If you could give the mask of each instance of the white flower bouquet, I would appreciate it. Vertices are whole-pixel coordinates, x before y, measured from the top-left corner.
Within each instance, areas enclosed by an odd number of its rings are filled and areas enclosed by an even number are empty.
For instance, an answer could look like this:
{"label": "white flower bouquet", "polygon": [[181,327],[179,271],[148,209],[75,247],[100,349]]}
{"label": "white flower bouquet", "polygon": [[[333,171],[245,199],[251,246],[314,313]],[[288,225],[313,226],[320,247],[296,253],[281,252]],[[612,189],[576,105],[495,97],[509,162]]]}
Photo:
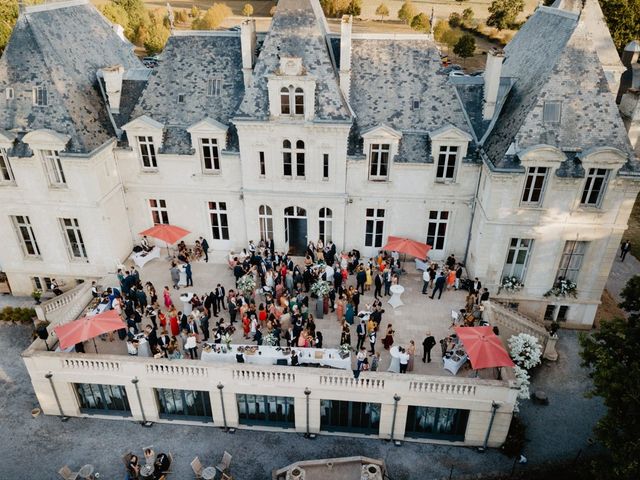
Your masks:
{"label": "white flower bouquet", "polygon": [[510,276],[505,276],[502,280],[500,288],[510,293],[515,293],[522,289],[524,285],[517,277],[513,276],[509,277]]}
{"label": "white flower bouquet", "polygon": [[347,358],[350,354],[352,350],[351,346],[350,345],[345,343],[345,344],[340,345],[339,349],[339,354],[342,359]]}
{"label": "white flower bouquet", "polygon": [[230,334],[226,333],[222,336],[221,341],[227,346],[227,350],[229,348],[232,341],[232,338]]}
{"label": "white flower bouquet", "polygon": [[509,337],[508,344],[513,361],[522,368],[528,370],[540,364],[541,362],[542,349],[537,340],[534,336],[524,333],[523,333]]}
{"label": "white flower bouquet", "polygon": [[329,295],[330,289],[330,283],[322,280],[319,280],[313,284],[310,289],[311,294],[318,298],[322,298]]}
{"label": "white flower bouquet", "polygon": [[278,337],[271,332],[272,333],[269,333],[263,337],[263,345],[268,346],[277,346],[278,344]]}
{"label": "white flower bouquet", "polygon": [[547,297],[553,296],[558,297],[562,296],[563,297],[571,296],[575,298],[577,295],[577,285],[572,281],[560,276],[552,288],[543,295]]}
{"label": "white flower bouquet", "polygon": [[247,274],[242,277],[238,280],[237,287],[242,292],[247,296],[252,297],[254,292],[256,288],[256,283],[252,274]]}

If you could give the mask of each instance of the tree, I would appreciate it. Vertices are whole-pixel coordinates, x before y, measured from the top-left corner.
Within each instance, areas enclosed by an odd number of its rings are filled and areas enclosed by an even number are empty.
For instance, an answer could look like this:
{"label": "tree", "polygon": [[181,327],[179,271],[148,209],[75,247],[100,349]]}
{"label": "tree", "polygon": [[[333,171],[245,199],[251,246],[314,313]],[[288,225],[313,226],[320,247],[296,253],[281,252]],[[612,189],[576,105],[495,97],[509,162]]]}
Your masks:
{"label": "tree", "polygon": [[0,52],[2,52],[8,43],[13,28],[18,16],[18,7],[17,0],[11,0],[8,2],[0,2]]}
{"label": "tree", "polygon": [[608,412],[598,421],[594,430],[595,435],[607,449],[612,459],[594,463],[596,478],[618,479],[622,480],[638,478],[640,470],[640,443],[637,438],[640,425],[640,366],[637,349],[640,344],[640,315],[638,311],[640,300],[640,276],[634,276],[620,294],[624,300],[621,305],[630,313],[628,320],[616,319],[602,322],[600,330],[590,334],[580,335],[582,365],[590,369],[589,376],[593,381],[593,386],[588,396],[602,396]]}
{"label": "tree", "polygon": [[600,4],[607,24],[616,47],[620,52],[632,40],[640,38],[640,0],[600,0]]}
{"label": "tree", "polygon": [[169,28],[166,26],[164,21],[166,17],[160,10],[149,14],[149,25],[146,31],[146,37],[143,44],[148,55],[154,55],[162,51],[170,34]]}
{"label": "tree", "polygon": [[198,30],[209,30],[218,28],[223,21],[228,17],[232,15],[232,11],[226,4],[214,3],[205,13],[201,18],[193,22],[192,28]]}
{"label": "tree", "polygon": [[418,31],[425,32],[425,33],[429,32],[431,28],[430,21],[427,15],[423,13],[420,13],[414,17],[411,22],[411,28]]}
{"label": "tree", "polygon": [[473,35],[465,33],[460,38],[454,46],[454,53],[465,60],[470,57],[475,53],[476,45],[475,39]]}
{"label": "tree", "polygon": [[410,0],[406,0],[402,5],[397,14],[398,18],[404,22],[404,23],[409,24],[412,20],[418,13],[416,8]]}
{"label": "tree", "polygon": [[437,22],[434,28],[434,39],[439,42],[445,43],[445,36],[448,31],[451,31],[447,21],[441,19],[437,21]]}
{"label": "tree", "polygon": [[515,23],[518,14],[522,12],[524,8],[524,0],[493,0],[488,10],[490,14],[485,23],[489,26],[494,26],[499,30],[508,29],[511,25]]}
{"label": "tree", "polygon": [[362,0],[351,0],[345,13],[351,15],[355,16],[359,16],[361,14],[362,6]]}
{"label": "tree", "polygon": [[128,29],[129,21],[129,17],[127,11],[120,5],[113,2],[106,4],[102,7],[101,12],[107,19],[114,23],[121,25],[126,32]]}
{"label": "tree", "polygon": [[474,13],[473,9],[469,8],[465,8],[462,13],[462,21],[463,21],[465,25],[469,26],[472,21],[473,21],[474,17]]}
{"label": "tree", "polygon": [[462,22],[462,18],[461,18],[460,14],[456,13],[457,12],[452,12],[449,17],[449,21],[448,19],[449,24],[452,28],[456,28],[460,26]]}
{"label": "tree", "polygon": [[362,0],[320,0],[321,7],[327,17],[339,17],[346,14],[356,16],[361,14]]}
{"label": "tree", "polygon": [[175,19],[176,23],[187,23],[188,21],[188,13],[186,9],[176,9],[175,14]]}
{"label": "tree", "polygon": [[244,5],[241,12],[243,16],[249,17],[253,15],[254,11],[254,9],[252,5],[248,3]]}
{"label": "tree", "polygon": [[384,19],[384,17],[389,16],[390,12],[389,9],[386,4],[382,3],[376,8],[375,14],[380,16],[382,22]]}
{"label": "tree", "polygon": [[194,20],[199,18],[201,13],[199,8],[197,6],[193,5],[190,11],[190,15]]}

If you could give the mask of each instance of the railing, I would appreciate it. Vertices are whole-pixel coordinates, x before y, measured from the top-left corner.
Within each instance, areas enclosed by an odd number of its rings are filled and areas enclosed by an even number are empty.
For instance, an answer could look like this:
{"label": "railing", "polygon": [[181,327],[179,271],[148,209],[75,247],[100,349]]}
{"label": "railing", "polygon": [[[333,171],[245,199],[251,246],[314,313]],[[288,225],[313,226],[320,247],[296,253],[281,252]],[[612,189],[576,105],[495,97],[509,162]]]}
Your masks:
{"label": "railing", "polygon": [[147,374],[154,375],[180,376],[181,377],[207,377],[208,372],[207,368],[187,365],[171,364],[158,364],[153,363],[145,365]]}
{"label": "railing", "polygon": [[409,391],[420,393],[435,393],[449,395],[474,396],[476,393],[476,386],[467,384],[461,384],[434,382],[422,381],[411,381],[409,384]]}
{"label": "railing", "polygon": [[77,318],[91,300],[91,286],[89,282],[85,282],[76,286],[70,290],[43,303],[35,307],[38,319],[42,321],[49,321],[52,325],[56,325],[66,323]]}
{"label": "railing", "polygon": [[367,378],[355,378],[351,376],[321,375],[320,374],[319,381],[320,385],[342,388],[363,389],[369,389],[384,390],[385,382],[383,379]]}
{"label": "railing", "polygon": [[62,369],[84,370],[88,370],[104,372],[116,372],[120,371],[120,363],[115,361],[110,361],[90,359],[90,360],[70,358],[65,358],[62,362]]}
{"label": "railing", "polygon": [[489,323],[513,332],[516,334],[521,333],[529,334],[537,339],[542,349],[543,357],[552,360],[557,360],[557,354],[555,347],[557,337],[550,337],[549,333],[544,326],[539,323],[512,309],[508,308],[501,302],[485,302],[485,314]]}
{"label": "railing", "polygon": [[235,381],[246,382],[279,383],[294,384],[296,379],[296,375],[292,373],[286,372],[260,371],[241,369],[243,370],[233,370],[232,376]]}

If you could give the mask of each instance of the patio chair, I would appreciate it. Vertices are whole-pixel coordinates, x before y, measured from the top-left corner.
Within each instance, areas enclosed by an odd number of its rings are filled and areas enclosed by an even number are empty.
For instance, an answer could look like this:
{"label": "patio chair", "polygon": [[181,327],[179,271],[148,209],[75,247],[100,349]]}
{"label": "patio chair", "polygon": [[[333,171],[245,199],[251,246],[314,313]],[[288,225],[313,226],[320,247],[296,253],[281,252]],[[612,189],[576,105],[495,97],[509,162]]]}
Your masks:
{"label": "patio chair", "polygon": [[66,465],[58,470],[58,474],[65,480],[76,480],[78,475],[78,473],[76,472],[72,472],[70,468]]}
{"label": "patio chair", "polygon": [[196,456],[192,461],[191,464],[192,469],[195,475],[196,479],[200,479],[202,477],[202,473],[203,467],[200,461],[199,457]]}
{"label": "patio chair", "polygon": [[215,466],[216,470],[221,471],[219,472],[224,473],[229,469],[232,459],[232,455],[226,451],[225,451],[221,462]]}

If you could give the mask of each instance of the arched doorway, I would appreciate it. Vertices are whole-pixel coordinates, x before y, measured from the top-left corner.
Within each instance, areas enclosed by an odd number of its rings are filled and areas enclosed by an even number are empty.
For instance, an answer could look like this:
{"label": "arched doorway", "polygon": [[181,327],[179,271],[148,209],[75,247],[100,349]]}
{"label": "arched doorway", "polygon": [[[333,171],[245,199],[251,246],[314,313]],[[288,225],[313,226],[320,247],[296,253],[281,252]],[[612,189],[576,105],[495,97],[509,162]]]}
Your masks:
{"label": "arched doorway", "polygon": [[291,206],[284,209],[285,231],[285,241],[287,242],[289,254],[294,255],[303,255],[306,249],[307,241],[307,217],[306,210],[300,207],[295,206]]}

